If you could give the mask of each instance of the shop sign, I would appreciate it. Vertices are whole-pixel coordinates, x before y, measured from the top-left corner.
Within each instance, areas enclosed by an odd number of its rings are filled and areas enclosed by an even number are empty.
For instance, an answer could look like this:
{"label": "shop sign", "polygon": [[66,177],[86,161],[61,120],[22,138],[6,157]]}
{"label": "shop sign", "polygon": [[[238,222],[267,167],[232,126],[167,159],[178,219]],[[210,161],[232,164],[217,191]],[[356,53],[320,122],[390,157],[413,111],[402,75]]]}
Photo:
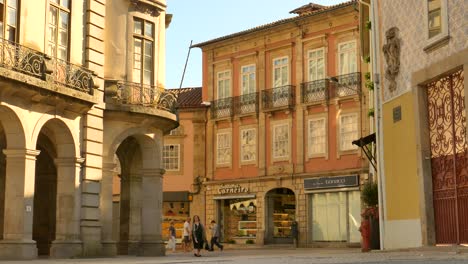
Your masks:
{"label": "shop sign", "polygon": [[359,186],[359,184],[358,175],[352,175],[348,176],[343,176],[325,177],[306,179],[304,179],[304,189],[318,189],[331,188],[354,187]]}
{"label": "shop sign", "polygon": [[238,184],[222,184],[218,189],[218,193],[221,194],[232,194],[243,193],[247,193],[249,189]]}

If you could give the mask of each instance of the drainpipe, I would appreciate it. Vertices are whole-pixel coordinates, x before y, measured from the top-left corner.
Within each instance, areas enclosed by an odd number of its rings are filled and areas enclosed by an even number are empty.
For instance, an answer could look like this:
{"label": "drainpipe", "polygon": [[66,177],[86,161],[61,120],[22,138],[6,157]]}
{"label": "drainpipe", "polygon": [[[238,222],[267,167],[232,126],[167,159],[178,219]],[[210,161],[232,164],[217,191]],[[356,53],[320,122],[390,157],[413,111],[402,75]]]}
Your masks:
{"label": "drainpipe", "polygon": [[384,241],[385,231],[385,209],[385,175],[383,154],[384,156],[383,147],[382,100],[382,94],[380,82],[380,68],[379,68],[381,59],[379,46],[380,48],[378,12],[378,0],[371,0],[371,5],[361,0],[359,0],[360,3],[369,7],[370,17],[372,26],[371,33],[371,55],[373,76],[371,76],[374,83],[374,99],[376,135],[377,161],[378,191],[379,213],[379,226],[380,248],[381,250],[385,249]]}

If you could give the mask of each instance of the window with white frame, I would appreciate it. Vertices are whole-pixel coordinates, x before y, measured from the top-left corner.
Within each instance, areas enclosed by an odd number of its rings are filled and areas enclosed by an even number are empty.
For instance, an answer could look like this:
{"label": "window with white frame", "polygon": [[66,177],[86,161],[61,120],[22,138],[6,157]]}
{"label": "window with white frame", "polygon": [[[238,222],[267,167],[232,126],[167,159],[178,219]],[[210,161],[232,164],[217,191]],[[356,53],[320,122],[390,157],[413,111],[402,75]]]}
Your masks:
{"label": "window with white frame", "polygon": [[324,48],[318,48],[320,49],[315,49],[308,52],[308,75],[309,81],[313,81],[323,79],[325,78],[325,65]]}
{"label": "window with white frame", "polygon": [[241,162],[248,162],[255,161],[256,159],[256,129],[254,128],[251,128],[247,129],[242,129],[240,134],[241,138]]}
{"label": "window with white frame", "polygon": [[180,170],[180,145],[178,144],[168,144],[163,146],[163,165],[165,170],[170,171],[176,171]]}
{"label": "window with white frame", "polygon": [[217,156],[216,163],[219,165],[226,164],[230,164],[231,162],[232,149],[231,144],[231,132],[219,132],[221,133],[217,133]]}
{"label": "window with white frame", "polygon": [[1,14],[0,19],[0,27],[1,37],[12,42],[17,42],[17,35],[18,13],[19,15],[18,9],[19,5],[18,0],[0,0],[0,10]]}
{"label": "window with white frame", "polygon": [[345,114],[340,116],[340,150],[342,151],[353,150],[357,148],[358,147],[354,145],[353,146],[352,141],[358,139],[358,116],[355,112],[351,114]]}
{"label": "window with white frame", "polygon": [[289,131],[289,125],[287,124],[278,124],[273,126],[273,158],[278,159],[285,158],[289,158],[289,152],[290,154],[289,145],[290,136]]}
{"label": "window with white frame", "polygon": [[217,98],[220,99],[227,98],[231,97],[231,72],[229,71],[224,71],[222,72],[218,72],[217,75],[217,85],[218,91]]}
{"label": "window with white frame", "polygon": [[351,42],[346,42],[338,44],[338,48],[339,68],[339,75],[343,75],[352,73],[357,72],[357,58],[356,41],[349,41]]}
{"label": "window with white frame", "polygon": [[277,58],[273,60],[273,86],[275,87],[279,87],[284,86],[289,84],[289,67],[288,57],[280,57],[282,58]]}
{"label": "window with white frame", "polygon": [[324,154],[326,153],[326,118],[318,118],[316,119],[310,119],[308,125],[309,123],[308,130],[308,152],[309,156]]}
{"label": "window with white frame", "polygon": [[154,35],[154,24],[148,21],[134,17],[133,40],[134,51],[133,56],[133,82],[149,85],[153,85],[153,76],[154,62],[153,57]]}
{"label": "window with white frame", "polygon": [[244,95],[250,94],[256,92],[256,83],[255,76],[256,66],[254,65],[250,65],[246,66],[242,66],[241,69],[242,89],[241,91],[243,96]]}
{"label": "window with white frame", "polygon": [[49,0],[48,31],[48,42],[47,53],[52,56],[58,58],[62,60],[68,60],[69,40],[70,18],[70,14],[71,0]]}

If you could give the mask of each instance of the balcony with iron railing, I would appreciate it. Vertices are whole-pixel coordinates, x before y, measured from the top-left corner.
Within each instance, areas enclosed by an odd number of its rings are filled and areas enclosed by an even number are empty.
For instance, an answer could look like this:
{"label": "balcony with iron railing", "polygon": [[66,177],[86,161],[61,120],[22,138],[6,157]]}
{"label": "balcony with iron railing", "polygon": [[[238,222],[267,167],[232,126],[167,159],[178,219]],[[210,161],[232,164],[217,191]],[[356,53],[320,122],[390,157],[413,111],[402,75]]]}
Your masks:
{"label": "balcony with iron railing", "polygon": [[301,87],[302,103],[306,104],[310,104],[319,103],[328,100],[329,94],[329,81],[326,79],[320,79],[322,80],[317,80],[309,82],[303,83],[302,82]]}
{"label": "balcony with iron railing", "polygon": [[284,85],[286,86],[277,87],[272,89],[262,90],[262,102],[264,111],[272,111],[290,108],[293,108],[295,103],[295,86],[291,85]]}
{"label": "balcony with iron railing", "polygon": [[233,104],[233,97],[226,97],[228,98],[224,98],[212,101],[211,106],[211,115],[213,119],[226,118],[232,117],[234,113]]}
{"label": "balcony with iron railing", "polygon": [[89,103],[96,103],[93,97],[95,85],[93,72],[86,68],[64,61],[49,56],[41,52],[4,39],[0,38],[0,76],[9,79],[47,90],[52,93],[60,94],[75,98],[80,99]]}
{"label": "balcony with iron railing", "polygon": [[258,114],[258,108],[259,104],[258,99],[258,93],[256,92],[233,97],[234,107],[234,111],[236,115],[243,115]]}
{"label": "balcony with iron railing", "polygon": [[174,91],[169,90],[155,86],[138,83],[113,80],[105,80],[105,95],[106,109],[145,113],[145,114],[160,115],[161,111],[168,112],[172,114],[177,114],[177,97]]}
{"label": "balcony with iron railing", "polygon": [[357,95],[361,96],[361,73],[359,72],[355,72],[349,74],[341,75],[330,78],[333,82],[335,94],[336,97],[340,98]]}

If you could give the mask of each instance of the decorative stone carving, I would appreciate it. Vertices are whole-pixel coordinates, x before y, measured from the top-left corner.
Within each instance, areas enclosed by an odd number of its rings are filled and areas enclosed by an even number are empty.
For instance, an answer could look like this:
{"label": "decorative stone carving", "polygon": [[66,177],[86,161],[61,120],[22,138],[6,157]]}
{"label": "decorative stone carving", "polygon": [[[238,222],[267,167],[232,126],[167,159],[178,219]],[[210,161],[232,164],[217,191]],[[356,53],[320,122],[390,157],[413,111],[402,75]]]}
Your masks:
{"label": "decorative stone carving", "polygon": [[133,5],[134,9],[135,10],[142,13],[148,14],[154,17],[159,16],[160,12],[160,9],[156,6],[147,2],[148,1],[136,0],[132,0],[129,2]]}
{"label": "decorative stone carving", "polygon": [[387,43],[382,47],[387,65],[385,72],[385,78],[389,80],[390,83],[388,88],[390,92],[396,91],[396,76],[398,75],[400,66],[400,40],[397,35],[399,29],[396,27],[392,27],[386,31],[386,37]]}

